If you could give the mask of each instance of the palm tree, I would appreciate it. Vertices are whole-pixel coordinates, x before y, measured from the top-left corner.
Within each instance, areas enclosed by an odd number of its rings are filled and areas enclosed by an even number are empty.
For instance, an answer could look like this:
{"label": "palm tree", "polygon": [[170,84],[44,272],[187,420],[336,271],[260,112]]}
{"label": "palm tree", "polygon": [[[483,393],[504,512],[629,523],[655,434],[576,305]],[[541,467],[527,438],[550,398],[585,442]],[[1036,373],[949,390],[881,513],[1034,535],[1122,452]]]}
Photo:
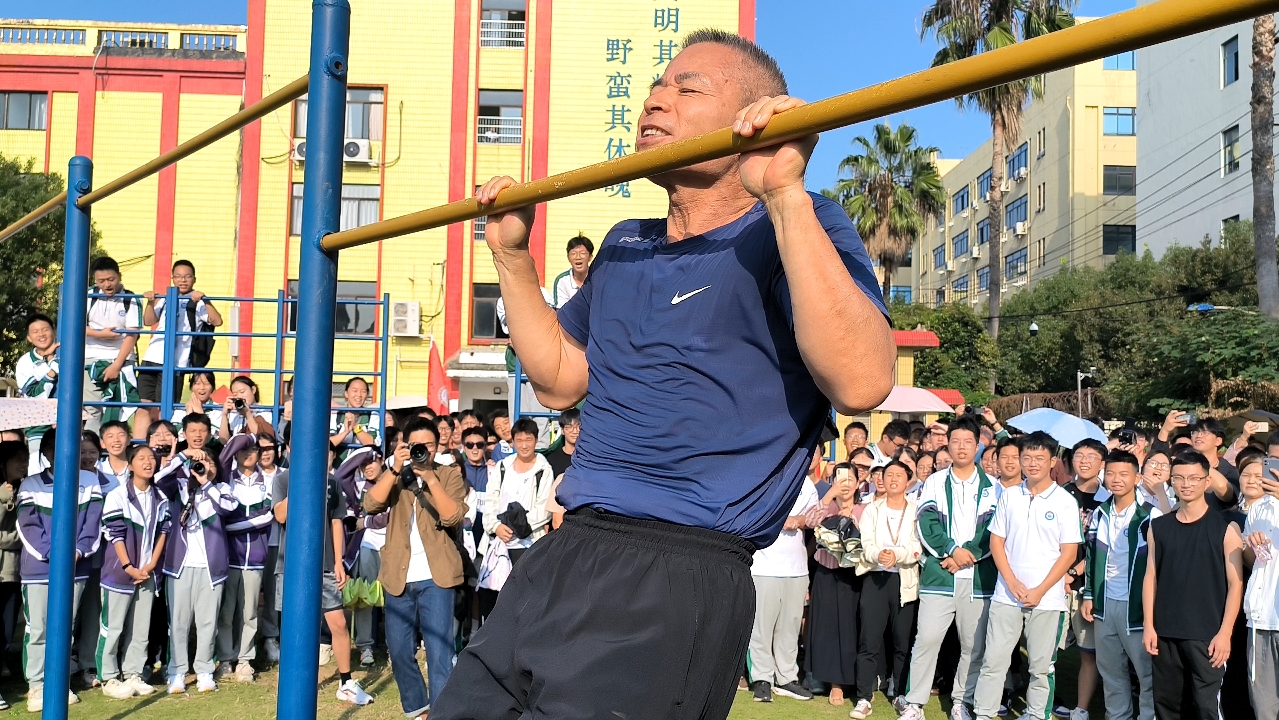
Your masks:
{"label": "palm tree", "polygon": [[[1074,25],[1073,8],[1076,0],[934,0],[923,16],[921,35],[933,34],[940,47],[933,61],[934,67],[1005,47]],[[976,108],[991,118],[992,138],[992,174],[989,204],[990,239],[989,266],[989,313],[988,328],[992,337],[998,337],[1002,276],[1001,236],[1003,221],[1003,191],[1006,149],[1015,143],[1020,134],[1023,109],[1031,97],[1043,97],[1042,76],[1007,84],[956,98],[960,108]]]}
{"label": "palm tree", "polygon": [[1253,70],[1251,112],[1252,135],[1254,144],[1252,158],[1254,243],[1259,305],[1263,314],[1279,320],[1279,270],[1276,266],[1276,220],[1274,198],[1275,164],[1273,146],[1275,64],[1276,48],[1276,25],[1274,14],[1264,14],[1253,21]]}
{"label": "palm tree", "polygon": [[872,259],[879,263],[883,272],[883,298],[886,303],[890,300],[893,272],[907,258],[924,229],[926,218],[943,213],[946,195],[933,158],[938,151],[936,147],[920,147],[916,145],[917,130],[903,122],[895,131],[887,124],[875,125],[873,141],[860,135],[852,142],[862,153],[849,155],[840,162],[839,171],[849,173],[851,177],[838,179],[834,188],[821,191],[824,195],[839,202],[856,226]]}

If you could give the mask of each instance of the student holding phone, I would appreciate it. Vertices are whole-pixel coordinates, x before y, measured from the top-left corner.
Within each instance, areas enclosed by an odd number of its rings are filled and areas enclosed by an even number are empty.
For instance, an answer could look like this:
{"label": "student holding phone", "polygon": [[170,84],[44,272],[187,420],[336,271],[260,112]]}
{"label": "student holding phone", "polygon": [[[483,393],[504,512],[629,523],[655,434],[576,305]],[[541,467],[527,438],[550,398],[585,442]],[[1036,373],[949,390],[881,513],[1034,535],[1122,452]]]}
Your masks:
{"label": "student holding phone", "polygon": [[1247,521],[1243,530],[1244,544],[1243,564],[1252,568],[1243,603],[1243,610],[1249,628],[1246,664],[1251,668],[1250,698],[1257,717],[1279,717],[1279,590],[1279,562],[1275,562],[1275,543],[1279,536],[1279,460],[1249,453],[1243,456],[1239,464],[1243,492],[1248,499],[1255,497],[1247,511]]}

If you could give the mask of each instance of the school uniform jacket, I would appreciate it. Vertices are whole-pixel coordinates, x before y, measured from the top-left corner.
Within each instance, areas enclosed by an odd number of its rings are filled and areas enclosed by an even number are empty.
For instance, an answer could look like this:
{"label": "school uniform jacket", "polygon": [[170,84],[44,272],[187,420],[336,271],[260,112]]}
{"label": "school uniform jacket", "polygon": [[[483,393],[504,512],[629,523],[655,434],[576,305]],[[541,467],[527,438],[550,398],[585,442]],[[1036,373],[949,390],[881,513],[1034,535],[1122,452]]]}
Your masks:
{"label": "school uniform jacket", "polygon": [[[1099,620],[1105,618],[1106,590],[1106,569],[1110,549],[1113,543],[1111,518],[1114,512],[1114,498],[1105,501],[1091,513],[1085,535],[1085,581],[1082,599],[1093,601],[1093,616]],[[1127,626],[1128,633],[1142,632],[1144,627],[1143,594],[1148,556],[1147,538],[1151,520],[1159,515],[1158,510],[1148,503],[1135,500],[1136,506],[1126,529],[1128,551],[1127,570],[1129,592]]]}
{"label": "school uniform jacket", "polygon": [[[106,495],[104,502],[102,519],[106,537],[106,547],[101,573],[101,586],[107,590],[130,595],[137,589],[133,579],[125,571],[114,548],[116,542],[124,543],[126,553],[135,568],[144,564],[141,557],[144,537],[149,531],[153,539],[153,544],[170,532],[170,505],[167,497],[154,485],[140,494],[131,481],[126,481]],[[144,513],[139,499],[139,495],[150,498],[150,514]]]}
{"label": "school uniform jacket", "polygon": [[977,561],[973,569],[973,598],[988,598],[993,595],[999,573],[990,554],[990,539],[989,526],[997,504],[997,494],[990,479],[981,468],[977,465],[977,500],[975,533],[972,539],[961,546],[952,540],[949,521],[953,516],[953,496],[950,470],[935,474],[926,480],[919,496],[917,528],[924,554],[920,556],[920,594],[953,596],[955,576],[940,565],[941,561],[960,547],[970,551]]}
{"label": "school uniform jacket", "polygon": [[271,509],[271,490],[262,474],[256,470],[249,476],[241,474],[235,467],[235,456],[247,446],[257,444],[256,436],[242,434],[232,438],[221,453],[221,478],[232,478],[227,484],[238,505],[223,520],[227,537],[229,567],[245,570],[262,570],[265,566],[270,528],[274,518]]}
{"label": "school uniform jacket", "polygon": [[[20,568],[22,584],[47,584],[49,575],[49,558],[52,543],[53,475],[51,469],[25,478],[19,488],[17,500],[18,530],[23,546]],[[101,539],[102,497],[98,472],[80,470],[78,477],[78,490],[76,520],[76,551],[81,555],[75,566],[75,580],[87,580],[92,572],[93,555],[99,548]]]}
{"label": "school uniform jacket", "polygon": [[237,509],[239,503],[227,483],[214,481],[196,489],[193,496],[189,491],[190,475],[185,465],[165,469],[170,471],[156,484],[170,500],[171,529],[166,543],[164,569],[165,574],[175,578],[180,576],[187,551],[186,529],[181,522],[183,508],[190,503],[193,507],[191,517],[197,518],[202,528],[208,570],[212,585],[217,586],[226,580],[229,566],[229,548],[224,524],[225,518]]}

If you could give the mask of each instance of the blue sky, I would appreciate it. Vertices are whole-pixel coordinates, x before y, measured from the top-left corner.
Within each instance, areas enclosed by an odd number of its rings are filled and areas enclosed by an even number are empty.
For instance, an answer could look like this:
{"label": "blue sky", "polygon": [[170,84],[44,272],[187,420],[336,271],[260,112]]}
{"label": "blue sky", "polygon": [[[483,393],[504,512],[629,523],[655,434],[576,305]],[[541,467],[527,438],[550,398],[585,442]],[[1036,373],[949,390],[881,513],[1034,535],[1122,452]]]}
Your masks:
{"label": "blue sky", "polygon": [[[936,48],[931,42],[919,40],[919,21],[927,1],[883,2],[876,0],[757,0],[757,41],[778,59],[788,77],[792,94],[808,100],[820,99],[928,68]],[[45,18],[192,23],[245,23],[247,6],[246,0],[203,0],[199,2],[174,2],[170,0],[47,0],[22,6]],[[989,137],[988,119],[978,113],[958,110],[952,101],[892,116],[890,123],[909,122],[919,130],[921,142],[939,147],[945,157],[964,158]],[[839,160],[851,151],[851,139],[870,132],[870,123],[825,133],[810,163],[808,184],[812,190],[833,185]],[[1080,0],[1075,14],[1082,16],[1103,16],[1134,7],[1136,0]]]}

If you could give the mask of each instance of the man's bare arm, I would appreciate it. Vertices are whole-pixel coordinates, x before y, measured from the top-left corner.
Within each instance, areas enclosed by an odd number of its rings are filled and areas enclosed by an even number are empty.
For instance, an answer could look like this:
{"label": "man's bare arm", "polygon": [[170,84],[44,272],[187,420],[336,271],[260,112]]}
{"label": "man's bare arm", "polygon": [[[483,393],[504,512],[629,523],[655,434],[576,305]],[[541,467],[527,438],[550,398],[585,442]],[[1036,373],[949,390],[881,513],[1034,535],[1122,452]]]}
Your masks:
{"label": "man's bare arm", "polygon": [[[543,296],[534,261],[528,250],[528,235],[536,208],[527,207],[489,216],[486,234],[497,271],[512,344],[540,402],[551,409],[567,409],[585,397],[587,388],[587,366],[584,347],[562,329],[554,309],[548,306]],[[475,195],[480,204],[490,204],[500,191],[515,184],[512,178],[503,176],[489,181]]]}

